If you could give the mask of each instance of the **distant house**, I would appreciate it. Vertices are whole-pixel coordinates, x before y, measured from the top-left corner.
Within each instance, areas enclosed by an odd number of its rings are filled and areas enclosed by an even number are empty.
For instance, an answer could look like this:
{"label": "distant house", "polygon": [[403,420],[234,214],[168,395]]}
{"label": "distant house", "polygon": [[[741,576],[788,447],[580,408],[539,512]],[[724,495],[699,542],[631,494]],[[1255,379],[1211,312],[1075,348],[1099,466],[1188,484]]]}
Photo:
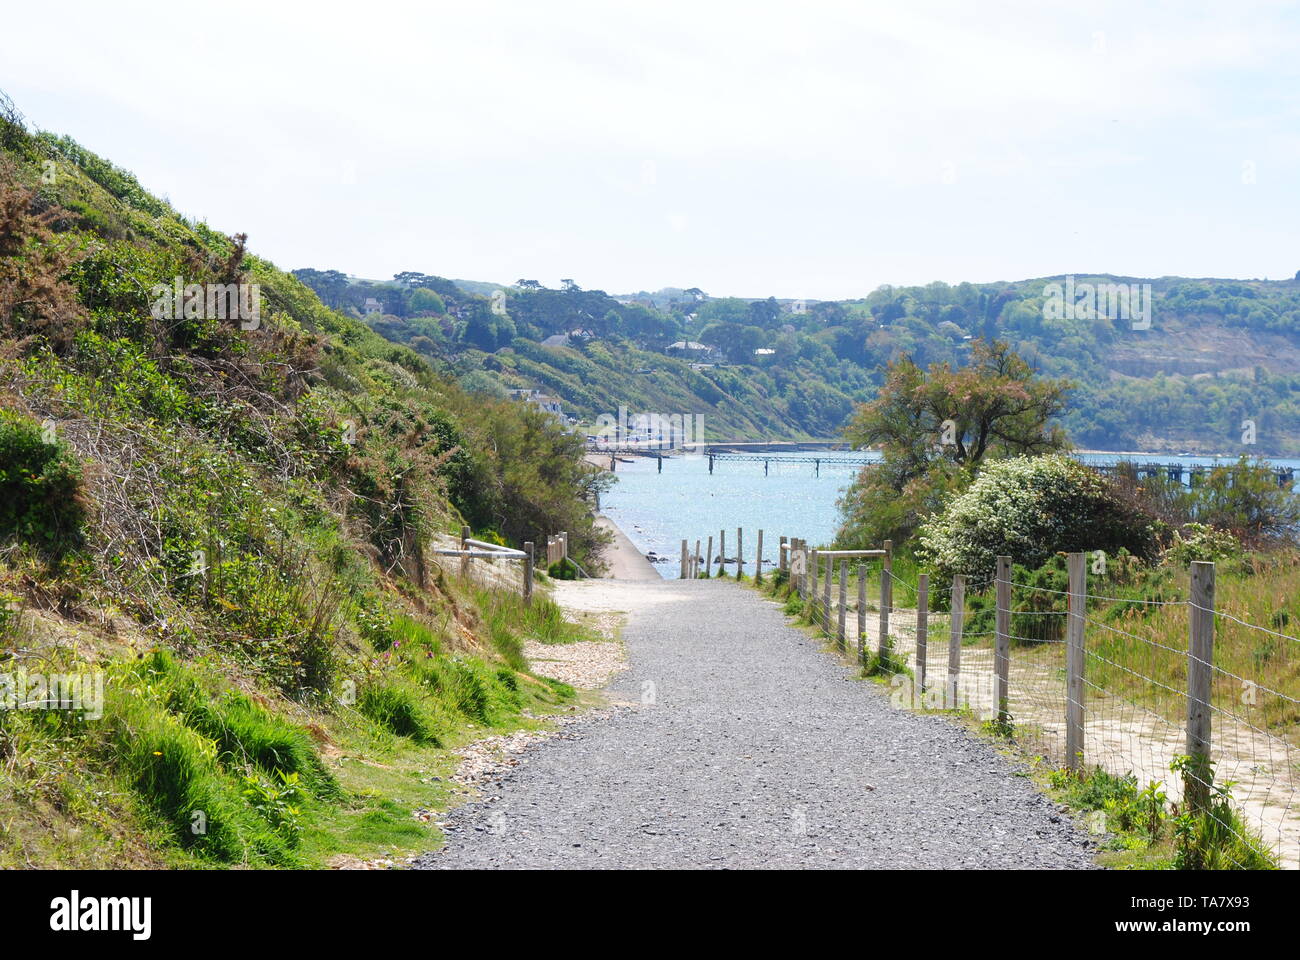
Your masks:
{"label": "distant house", "polygon": [[510,397],[535,406],[539,409],[561,420],[565,419],[562,410],[562,401],[556,396],[544,394],[536,389],[512,389],[507,392]]}
{"label": "distant house", "polygon": [[707,356],[714,352],[712,348],[704,344],[693,341],[677,341],[666,347],[666,353],[688,355],[699,357]]}
{"label": "distant house", "polygon": [[776,350],[772,348],[758,348],[754,350],[754,355],[761,357],[770,356],[775,354]]}
{"label": "distant house", "polygon": [[364,303],[363,311],[366,316],[383,313],[383,304],[374,297],[367,297]]}
{"label": "distant house", "polygon": [[570,338],[568,334],[554,334],[543,339],[540,345],[546,347],[564,347],[570,345]]}

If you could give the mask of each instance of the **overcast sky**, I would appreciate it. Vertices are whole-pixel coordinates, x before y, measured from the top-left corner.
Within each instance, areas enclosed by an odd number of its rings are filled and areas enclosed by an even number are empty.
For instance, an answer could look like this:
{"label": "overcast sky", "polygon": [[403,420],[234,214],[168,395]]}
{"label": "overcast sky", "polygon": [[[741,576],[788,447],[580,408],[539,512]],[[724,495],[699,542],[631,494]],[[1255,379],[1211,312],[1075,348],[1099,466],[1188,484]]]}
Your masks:
{"label": "overcast sky", "polygon": [[250,247],[287,269],[312,265],[380,279],[407,269],[471,280],[562,279],[615,292],[697,285],[712,295],[842,298],[863,295],[880,284],[1006,280],[1067,272],[1281,278],[1300,270],[1300,96],[1297,15],[1282,3],[784,2],[694,0],[392,3],[147,2],[6,3],[0,33],[0,85],[35,125],[72,137],[136,174],[145,186],[218,229],[250,233]]}

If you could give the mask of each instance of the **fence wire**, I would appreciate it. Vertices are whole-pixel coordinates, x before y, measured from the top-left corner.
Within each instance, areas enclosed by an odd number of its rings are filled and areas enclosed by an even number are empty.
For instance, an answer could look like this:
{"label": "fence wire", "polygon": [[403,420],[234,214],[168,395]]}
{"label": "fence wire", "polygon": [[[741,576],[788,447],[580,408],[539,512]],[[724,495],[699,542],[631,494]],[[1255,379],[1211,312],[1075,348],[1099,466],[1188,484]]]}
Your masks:
{"label": "fence wire", "polygon": [[[1284,868],[1300,868],[1300,814],[1296,796],[1300,759],[1300,639],[1278,628],[1261,626],[1225,610],[1213,610],[1214,638],[1209,710],[1211,772],[1193,767],[1171,770],[1174,759],[1188,755],[1190,616],[1199,606],[1187,599],[1140,599],[1085,593],[1079,611],[1083,633],[1081,766],[1133,777],[1139,790],[1155,785],[1179,813],[1188,810],[1185,784],[1210,796],[1197,807],[1238,843],[1221,845],[1222,855],[1238,867],[1260,863],[1254,853],[1273,855]],[[810,550],[801,588],[804,616],[840,648],[889,678],[894,703],[917,709],[955,711],[1004,726],[1021,747],[1060,766],[1067,766],[1069,592],[1011,582],[1005,659],[997,652],[995,578],[966,583],[960,635],[954,651],[951,610],[929,610],[925,618],[924,657],[917,606],[919,584],[895,575],[886,561],[814,561]],[[929,584],[930,606],[946,607],[950,583]],[[1006,702],[999,705],[995,678],[1000,664],[1006,671]],[[881,616],[882,596],[891,608]]]}

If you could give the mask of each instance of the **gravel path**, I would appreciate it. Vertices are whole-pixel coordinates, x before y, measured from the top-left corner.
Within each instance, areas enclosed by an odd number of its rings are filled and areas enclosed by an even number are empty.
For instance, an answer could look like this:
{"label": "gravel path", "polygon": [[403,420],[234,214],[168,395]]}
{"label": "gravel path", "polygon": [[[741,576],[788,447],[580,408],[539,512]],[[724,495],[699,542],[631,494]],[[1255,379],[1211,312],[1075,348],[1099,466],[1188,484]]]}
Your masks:
{"label": "gravel path", "polygon": [[453,812],[444,849],[415,861],[418,868],[675,868],[708,867],[987,868],[991,867],[1084,868],[1092,866],[1090,840],[992,749],[943,718],[919,716],[891,707],[886,690],[860,679],[786,622],[779,606],[749,590],[717,581],[617,583],[634,600],[625,634],[631,666],[607,689],[616,706],[588,721],[570,724],[483,790],[485,797]]}

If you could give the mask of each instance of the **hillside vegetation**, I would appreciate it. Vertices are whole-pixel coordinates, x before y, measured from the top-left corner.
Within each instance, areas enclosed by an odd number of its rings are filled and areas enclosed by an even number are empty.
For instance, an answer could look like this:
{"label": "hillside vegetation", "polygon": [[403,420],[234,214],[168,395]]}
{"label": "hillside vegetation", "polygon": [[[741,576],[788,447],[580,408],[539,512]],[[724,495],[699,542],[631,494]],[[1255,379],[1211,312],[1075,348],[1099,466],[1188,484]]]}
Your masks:
{"label": "hillside vegetation", "polygon": [[[1074,283],[1150,284],[1150,322],[1134,324],[1104,302],[1097,315],[1048,309],[1045,293],[1064,276],[1000,283],[883,287],[855,300],[815,302],[710,298],[697,288],[615,298],[567,281],[557,290],[524,279],[501,289],[495,311],[490,288],[405,271],[389,283],[351,283],[338,271],[297,271],[334,306],[360,311],[369,297],[383,306],[367,319],[373,328],[439,362],[472,390],[493,393],[508,387],[540,387],[562,396],[569,414],[588,421],[623,404],[633,411],[705,414],[709,439],[837,437],[856,403],[869,401],[883,381],[883,365],[907,355],[923,368],[937,362],[964,364],[974,339],[1005,340],[1039,372],[1078,384],[1060,421],[1076,446],[1096,449],[1279,455],[1300,454],[1300,282],[1077,275]],[[664,354],[670,343],[693,340],[714,348],[702,370]],[[542,346],[543,339],[575,333],[567,343]]]}
{"label": "hillside vegetation", "polygon": [[[450,803],[451,747],[487,729],[529,726],[575,697],[572,688],[532,675],[521,651],[527,636],[560,642],[581,635],[542,594],[530,609],[508,591],[481,590],[438,563],[430,545],[468,523],[480,537],[517,545],[565,529],[581,563],[598,569],[602,537],[593,527],[588,504],[602,481],[581,463],[580,444],[543,415],[517,404],[467,394],[415,352],[324,306],[307,286],[246,250],[244,236],[230,237],[181,216],[121,170],[65,137],[33,132],[0,96],[0,601],[0,778],[0,866],[320,865],[343,853],[365,857],[433,848],[438,831],[413,811]],[[214,316],[210,300],[163,310],[159,298],[177,282],[260,292],[256,314]],[[58,674],[81,677],[104,693],[96,709],[51,709],[39,684]]]}

